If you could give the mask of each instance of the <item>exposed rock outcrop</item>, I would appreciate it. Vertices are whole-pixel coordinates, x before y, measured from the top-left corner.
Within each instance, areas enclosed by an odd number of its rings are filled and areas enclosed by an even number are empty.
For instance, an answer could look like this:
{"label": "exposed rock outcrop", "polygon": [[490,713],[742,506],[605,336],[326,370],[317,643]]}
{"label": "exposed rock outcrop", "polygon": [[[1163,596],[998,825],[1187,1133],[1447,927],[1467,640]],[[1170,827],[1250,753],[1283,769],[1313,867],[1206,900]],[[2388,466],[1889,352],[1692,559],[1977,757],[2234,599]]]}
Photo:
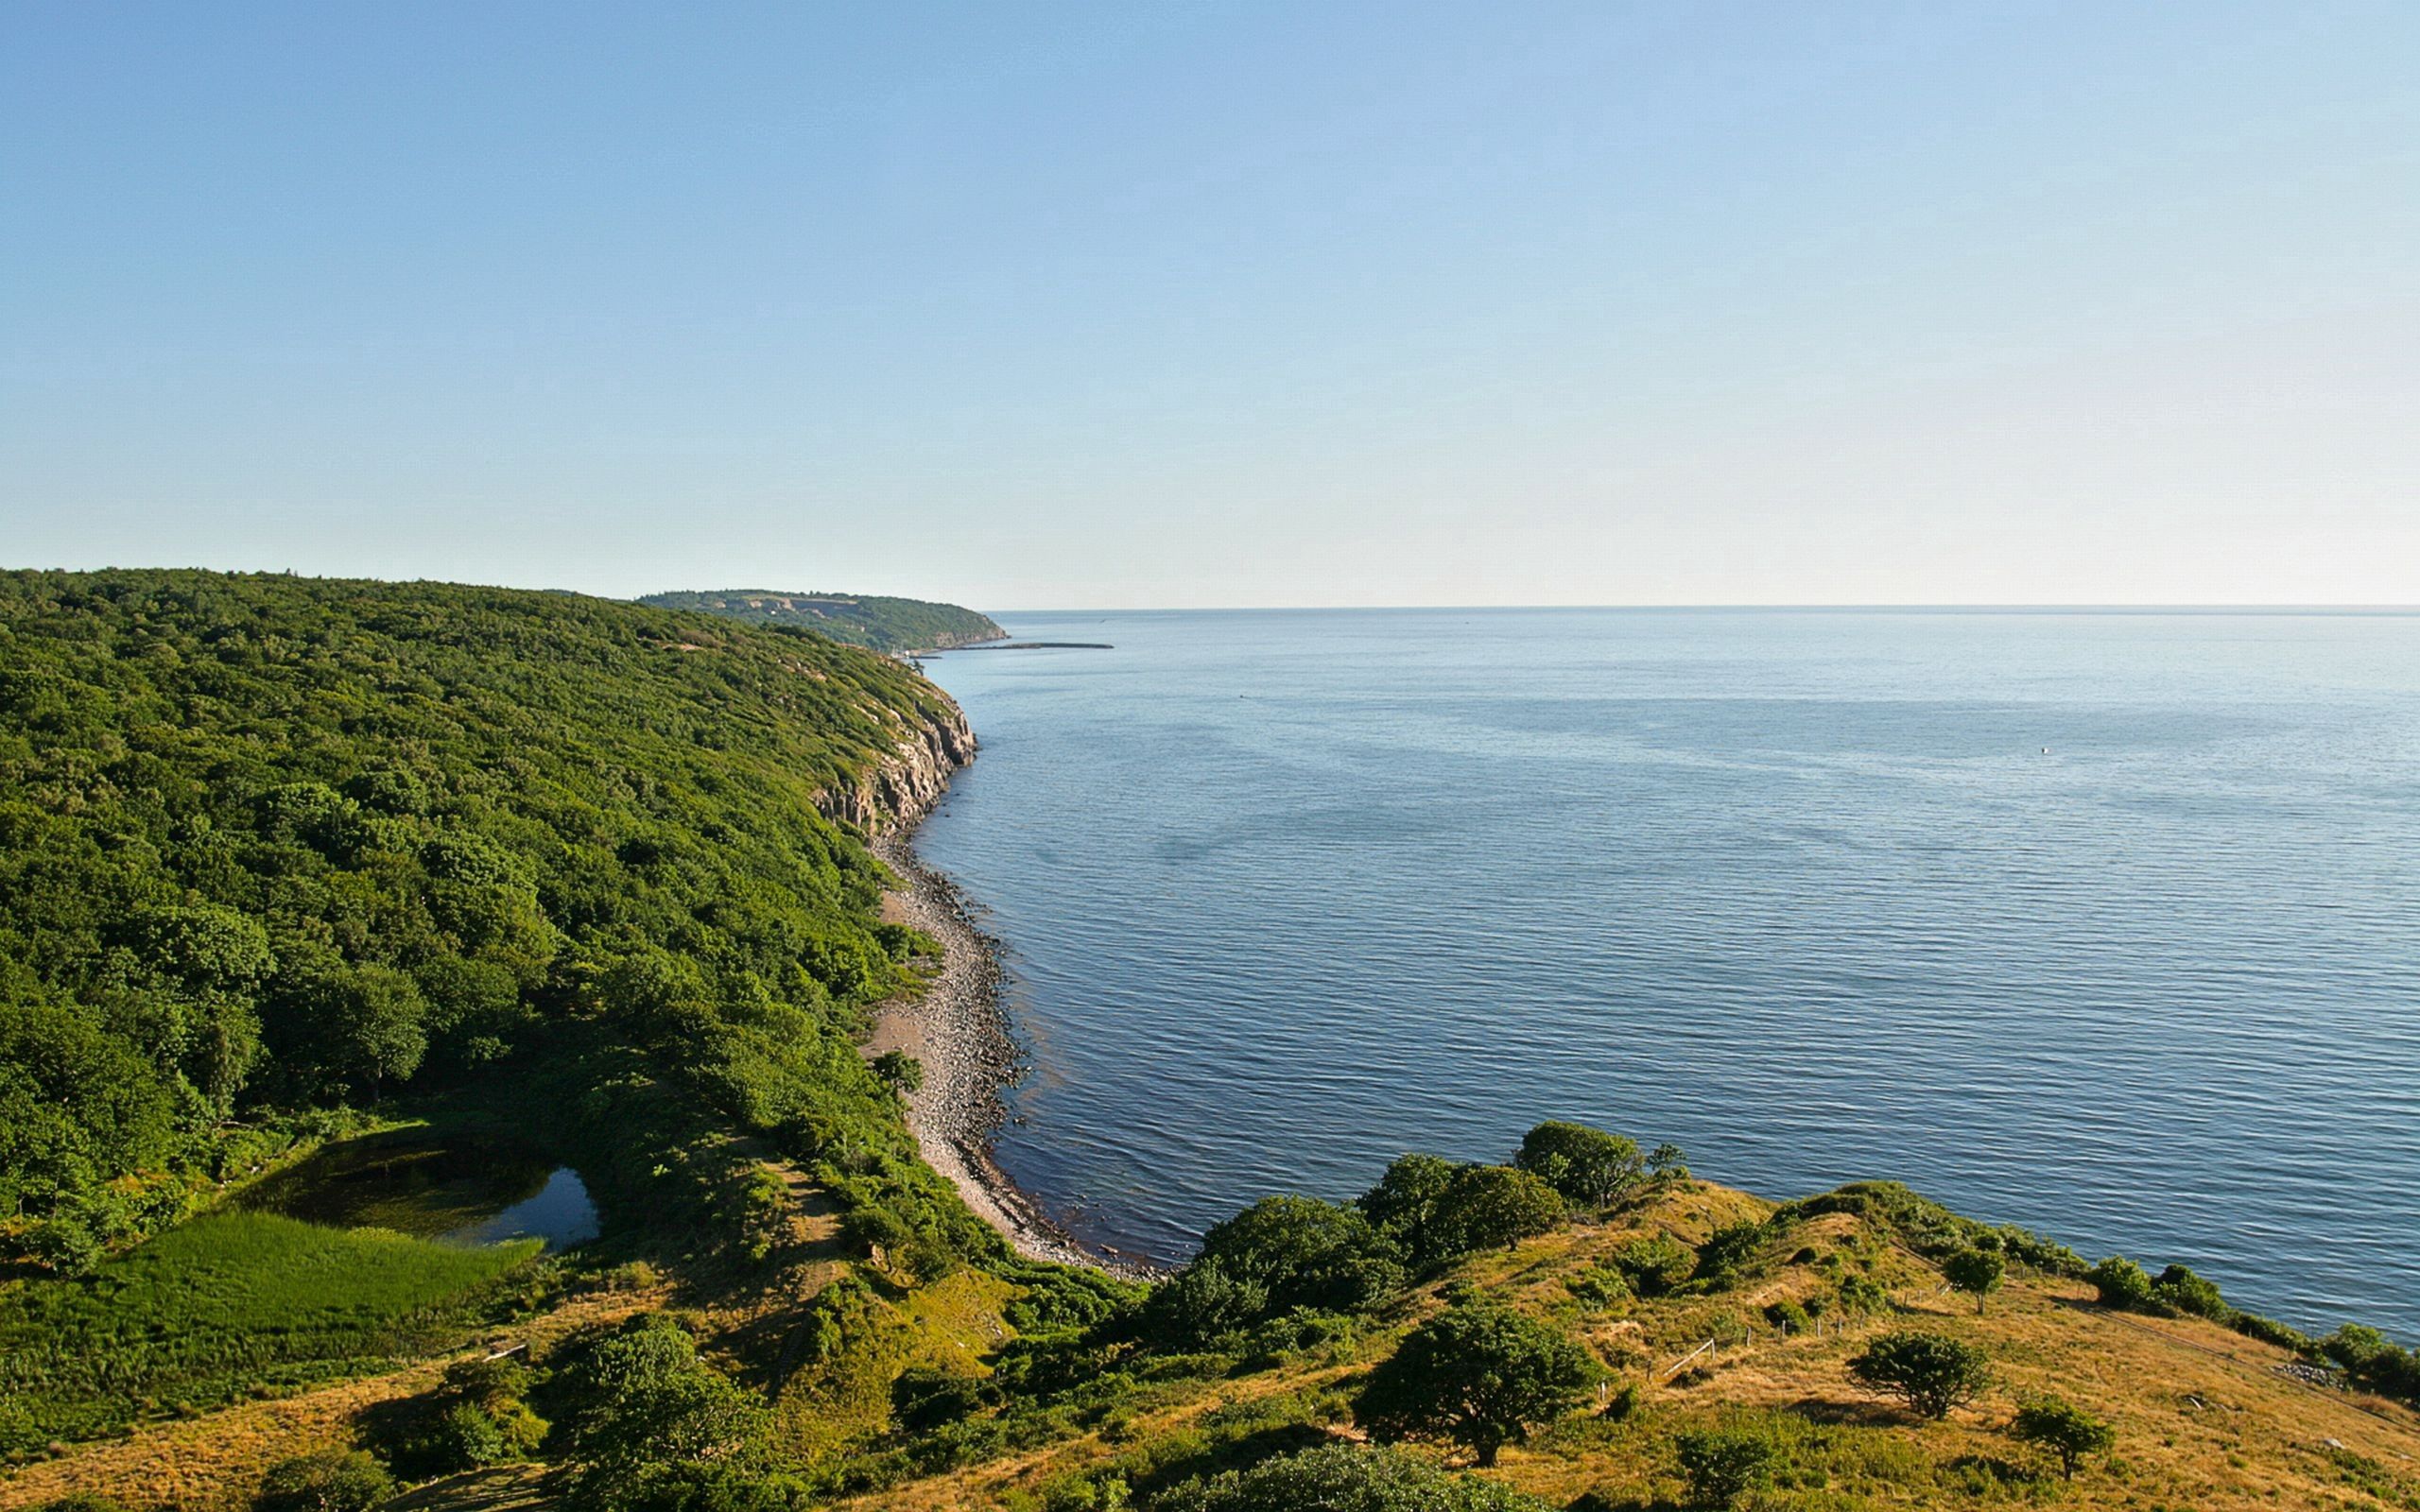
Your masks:
{"label": "exposed rock outcrop", "polygon": [[945,712],[914,724],[889,755],[850,786],[827,788],[817,797],[817,805],[826,817],[878,835],[912,826],[940,800],[953,772],[974,761],[977,742],[961,711],[944,696]]}

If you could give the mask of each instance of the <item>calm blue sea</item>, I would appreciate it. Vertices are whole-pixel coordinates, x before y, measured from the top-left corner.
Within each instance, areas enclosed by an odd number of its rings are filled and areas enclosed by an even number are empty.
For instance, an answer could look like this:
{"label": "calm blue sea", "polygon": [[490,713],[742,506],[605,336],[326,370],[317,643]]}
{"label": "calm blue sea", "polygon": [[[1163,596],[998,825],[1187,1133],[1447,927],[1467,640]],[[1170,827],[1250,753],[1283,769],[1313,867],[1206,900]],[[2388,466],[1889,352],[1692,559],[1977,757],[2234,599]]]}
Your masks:
{"label": "calm blue sea", "polygon": [[1033,1065],[998,1149],[1002,1165],[1084,1237],[1154,1257],[1182,1257],[1205,1226],[1267,1193],[1355,1194],[1401,1150],[1499,1158],[1539,1118],[1573,1118],[1684,1146],[1701,1174],[1778,1198],[1892,1176],[1974,1215],[2034,1226],[2087,1253],[2191,1263],[2240,1303],[2314,1328],[2351,1316],[2420,1337],[2420,617],[2223,613],[1430,610],[1006,615],[1019,637],[1114,642],[1115,650],[958,652],[929,665],[972,717],[983,752],[919,837],[924,856],[959,879],[1011,949],[1012,1009]]}

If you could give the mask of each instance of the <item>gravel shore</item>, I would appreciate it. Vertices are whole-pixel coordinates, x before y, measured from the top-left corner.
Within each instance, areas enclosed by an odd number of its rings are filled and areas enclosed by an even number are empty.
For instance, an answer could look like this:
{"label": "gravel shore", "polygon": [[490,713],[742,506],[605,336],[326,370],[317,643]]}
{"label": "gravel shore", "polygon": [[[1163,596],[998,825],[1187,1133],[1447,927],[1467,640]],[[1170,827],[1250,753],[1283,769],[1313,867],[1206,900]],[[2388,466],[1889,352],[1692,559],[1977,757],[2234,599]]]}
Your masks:
{"label": "gravel shore", "polygon": [[922,1087],[907,1098],[907,1119],[927,1163],[953,1182],[970,1207],[1028,1258],[1090,1267],[1134,1279],[1151,1274],[1148,1267],[1085,1248],[1050,1219],[994,1162],[989,1145],[1007,1116],[1001,1093],[1021,1073],[1001,998],[1002,975],[997,943],[977,927],[963,898],[949,878],[925,866],[902,833],[874,838],[871,848],[908,885],[885,896],[885,919],[911,925],[942,942],[943,964],[921,994],[897,998],[884,1006],[865,1049],[869,1056],[896,1048],[919,1059],[925,1072]]}

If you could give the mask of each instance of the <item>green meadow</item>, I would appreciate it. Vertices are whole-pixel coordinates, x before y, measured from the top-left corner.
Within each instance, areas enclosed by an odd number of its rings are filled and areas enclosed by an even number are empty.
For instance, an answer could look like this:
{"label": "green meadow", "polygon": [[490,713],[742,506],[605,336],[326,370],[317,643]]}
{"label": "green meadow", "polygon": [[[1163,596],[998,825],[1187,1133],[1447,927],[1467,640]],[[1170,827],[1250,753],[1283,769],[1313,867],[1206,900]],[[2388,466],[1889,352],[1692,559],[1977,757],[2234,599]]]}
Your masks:
{"label": "green meadow", "polygon": [[24,1454],[56,1439],[78,1440],[120,1432],[144,1418],[177,1415],[364,1372],[459,1335],[511,1300],[516,1277],[540,1251],[535,1240],[475,1248],[436,1244],[380,1229],[336,1229],[266,1212],[227,1211],[205,1216],[172,1229],[79,1280],[20,1283],[0,1296],[0,1454]]}

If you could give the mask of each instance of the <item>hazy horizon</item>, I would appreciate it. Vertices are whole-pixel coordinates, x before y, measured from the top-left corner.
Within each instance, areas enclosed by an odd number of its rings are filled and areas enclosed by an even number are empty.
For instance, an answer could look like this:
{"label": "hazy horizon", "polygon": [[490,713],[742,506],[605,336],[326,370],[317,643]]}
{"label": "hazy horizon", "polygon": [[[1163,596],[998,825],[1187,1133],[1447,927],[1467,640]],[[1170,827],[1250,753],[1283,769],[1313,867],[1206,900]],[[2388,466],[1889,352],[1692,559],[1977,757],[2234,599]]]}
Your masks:
{"label": "hazy horizon", "polygon": [[1606,605],[2399,605],[2420,602],[2420,11],[2378,4],[2123,10],[2057,3],[1821,11],[1771,4],[1666,9],[1539,3],[1502,9],[1435,6],[618,9],[21,8],[0,28],[0,160],[20,230],[0,249],[0,558],[87,568],[113,561],[556,585],[614,596],[737,582],[995,603],[1133,608]]}

